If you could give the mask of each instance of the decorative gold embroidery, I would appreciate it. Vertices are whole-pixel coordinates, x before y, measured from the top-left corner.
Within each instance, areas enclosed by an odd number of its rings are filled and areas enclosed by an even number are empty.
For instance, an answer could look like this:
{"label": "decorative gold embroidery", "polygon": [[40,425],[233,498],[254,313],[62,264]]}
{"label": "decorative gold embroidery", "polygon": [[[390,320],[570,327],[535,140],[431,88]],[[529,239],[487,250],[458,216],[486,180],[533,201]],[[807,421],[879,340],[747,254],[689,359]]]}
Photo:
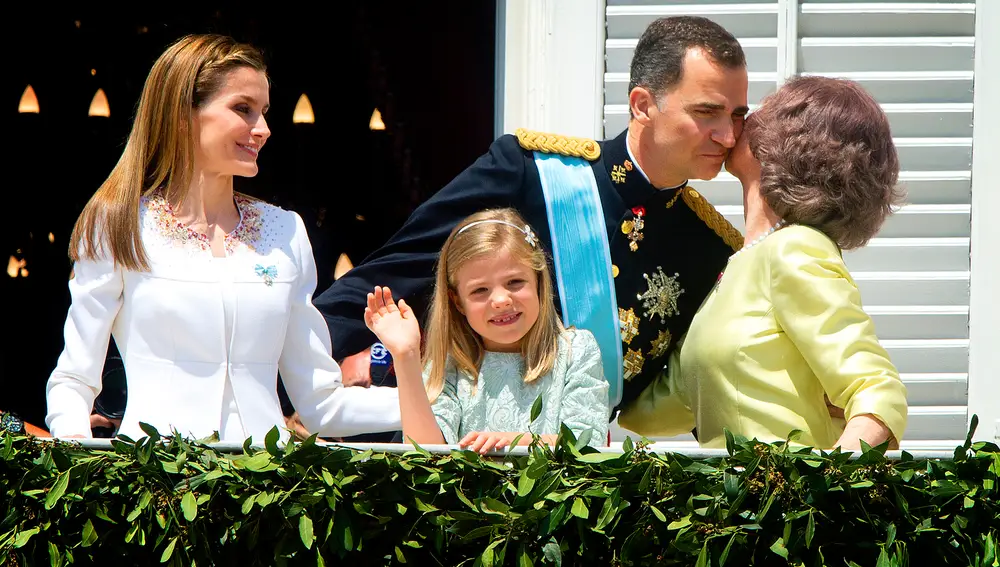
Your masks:
{"label": "decorative gold embroidery", "polygon": [[641,373],[645,360],[640,350],[627,349],[627,353],[623,360],[623,375],[624,379],[629,381],[636,376]]}
{"label": "decorative gold embroidery", "polygon": [[652,341],[649,356],[652,360],[660,357],[667,353],[672,340],[672,336],[669,330],[661,330],[659,333],[657,338]]}
{"label": "decorative gold embroidery", "polygon": [[627,310],[619,308],[619,317],[622,341],[626,344],[630,344],[633,339],[639,334],[639,325],[640,321],[631,307]]}
{"label": "decorative gold embroidery", "polygon": [[624,183],[626,180],[626,171],[624,167],[616,164],[612,166],[611,177],[612,181],[618,184]]}
{"label": "decorative gold embroidery", "polygon": [[668,209],[672,208],[680,196],[684,193],[685,187],[681,187],[683,188],[678,189],[674,196],[666,204],[666,208]]}
{"label": "decorative gold embroidery", "polygon": [[744,237],[717,209],[695,190],[690,188],[686,188],[682,193],[684,202],[695,212],[697,216],[730,246],[734,251],[739,250],[743,247]]}
{"label": "decorative gold embroidery", "polygon": [[677,280],[679,274],[675,273],[673,277],[667,277],[660,266],[652,277],[647,274],[642,274],[648,284],[648,290],[643,294],[637,294],[637,298],[643,302],[643,316],[652,320],[654,316],[660,316],[661,323],[665,323],[667,317],[679,314],[678,305],[678,298],[684,292]]}
{"label": "decorative gold embroidery", "polygon": [[601,153],[601,148],[597,141],[587,138],[573,137],[518,128],[513,132],[521,147],[527,150],[544,152],[583,158],[589,161],[597,160]]}

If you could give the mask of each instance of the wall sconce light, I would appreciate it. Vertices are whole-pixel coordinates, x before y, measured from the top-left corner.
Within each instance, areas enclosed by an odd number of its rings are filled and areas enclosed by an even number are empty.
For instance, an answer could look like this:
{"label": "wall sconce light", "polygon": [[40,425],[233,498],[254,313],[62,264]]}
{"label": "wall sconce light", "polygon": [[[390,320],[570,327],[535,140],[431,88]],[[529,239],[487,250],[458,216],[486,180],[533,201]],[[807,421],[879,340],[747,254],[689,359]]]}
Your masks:
{"label": "wall sconce light", "polygon": [[95,94],[91,102],[88,113],[88,116],[110,117],[110,112],[108,100],[104,91],[99,88]]}
{"label": "wall sconce light", "polygon": [[32,86],[29,84],[23,93],[18,106],[18,113],[40,113],[40,109],[36,94]]}
{"label": "wall sconce light", "polygon": [[23,259],[18,259],[13,255],[11,255],[8,263],[7,272],[8,276],[12,278],[21,277],[28,277],[28,272],[26,268],[26,261]]}
{"label": "wall sconce light", "polygon": [[295,106],[293,113],[293,123],[314,123],[314,115],[312,106],[307,96],[303,93],[299,98]]}
{"label": "wall sconce light", "polygon": [[370,119],[369,126],[370,130],[385,130],[385,126],[380,112],[376,107]]}

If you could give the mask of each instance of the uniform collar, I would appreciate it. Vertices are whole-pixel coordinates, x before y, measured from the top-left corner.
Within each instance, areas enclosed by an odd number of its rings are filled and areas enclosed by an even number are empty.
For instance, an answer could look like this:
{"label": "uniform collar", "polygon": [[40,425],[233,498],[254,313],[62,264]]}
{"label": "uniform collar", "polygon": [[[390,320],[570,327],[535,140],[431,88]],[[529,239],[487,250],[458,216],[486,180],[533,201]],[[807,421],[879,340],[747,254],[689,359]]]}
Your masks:
{"label": "uniform collar", "polygon": [[[602,143],[602,158],[612,183],[619,193],[628,208],[643,204],[659,192],[650,182],[646,174],[640,167],[628,146],[628,129],[626,129],[615,138]],[[676,187],[660,190],[668,194],[687,184],[685,183]]]}

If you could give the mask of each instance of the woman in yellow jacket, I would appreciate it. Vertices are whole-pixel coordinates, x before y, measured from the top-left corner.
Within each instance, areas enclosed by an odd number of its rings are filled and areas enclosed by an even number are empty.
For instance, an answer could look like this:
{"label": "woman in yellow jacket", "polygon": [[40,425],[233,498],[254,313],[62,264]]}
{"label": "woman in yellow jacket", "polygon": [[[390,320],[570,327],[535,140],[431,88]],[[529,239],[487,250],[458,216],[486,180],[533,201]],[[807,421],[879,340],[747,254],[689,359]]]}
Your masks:
{"label": "woman in yellow jacket", "polygon": [[[823,448],[858,449],[862,440],[874,446],[887,441],[896,447],[907,425],[906,390],[885,349],[879,344],[871,318],[863,311],[860,293],[842,258],[842,251],[861,247],[875,236],[901,197],[897,184],[899,163],[887,118],[876,101],[855,82],[830,78],[808,77],[792,79],[772,95],[747,120],[744,133],[728,159],[727,167],[743,184],[746,231],[745,246],[731,257],[719,281],[694,318],[678,356],[672,360],[667,372],[619,415],[620,425],[648,436],[675,435],[696,427],[701,446],[725,447],[725,430],[762,441],[784,440],[793,429],[803,431],[796,443]],[[844,410],[845,423],[830,416],[826,399]]]}

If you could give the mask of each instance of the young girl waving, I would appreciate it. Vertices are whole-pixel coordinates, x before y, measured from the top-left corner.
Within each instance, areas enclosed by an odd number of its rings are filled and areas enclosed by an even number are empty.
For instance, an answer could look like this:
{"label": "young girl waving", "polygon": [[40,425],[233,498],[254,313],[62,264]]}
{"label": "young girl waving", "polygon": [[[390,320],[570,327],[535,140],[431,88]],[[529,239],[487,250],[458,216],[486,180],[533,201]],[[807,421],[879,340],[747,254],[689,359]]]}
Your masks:
{"label": "young girl waving", "polygon": [[[545,443],[554,443],[563,422],[578,438],[590,428],[590,445],[605,446],[609,413],[608,386],[604,376],[598,343],[590,331],[564,328],[553,305],[553,286],[546,259],[531,228],[513,208],[482,211],[461,221],[449,236],[440,252],[423,359],[419,323],[412,309],[401,299],[396,304],[389,288],[376,287],[369,295],[364,317],[367,326],[391,352],[396,372],[404,437],[421,444],[456,444],[483,453],[510,445],[517,436],[526,433],[519,444],[530,444],[531,433],[540,434]],[[530,418],[532,404],[541,393],[543,399],[542,412],[533,423]]]}

